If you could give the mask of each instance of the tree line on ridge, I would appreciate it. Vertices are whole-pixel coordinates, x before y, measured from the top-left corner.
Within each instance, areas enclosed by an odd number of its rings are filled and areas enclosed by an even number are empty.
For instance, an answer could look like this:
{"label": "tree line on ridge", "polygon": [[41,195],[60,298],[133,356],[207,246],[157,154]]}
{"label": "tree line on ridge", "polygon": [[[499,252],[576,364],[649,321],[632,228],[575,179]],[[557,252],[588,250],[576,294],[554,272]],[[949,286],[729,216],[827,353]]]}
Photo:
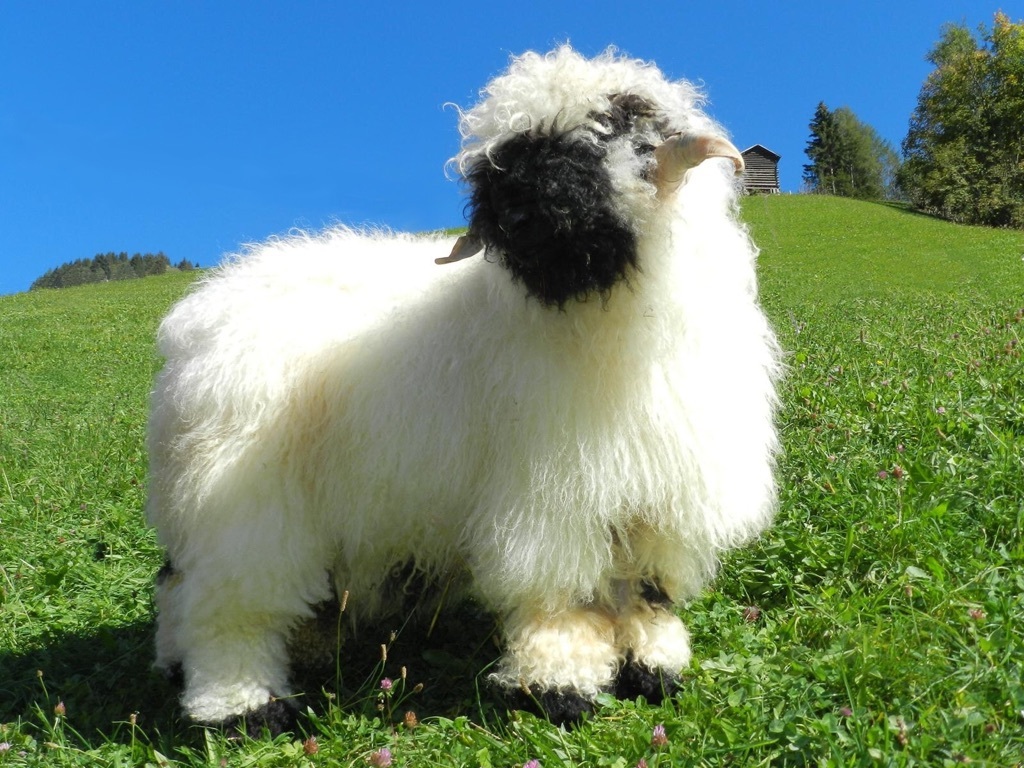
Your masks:
{"label": "tree line on ridge", "polygon": [[133,279],[162,274],[172,268],[183,271],[192,270],[198,266],[185,258],[172,267],[169,258],[161,252],[156,253],[134,254],[130,258],[126,252],[117,253],[109,252],[102,254],[98,254],[91,259],[81,259],[65,263],[46,272],[31,284],[30,290],[49,288],[61,288],[94,283]]}

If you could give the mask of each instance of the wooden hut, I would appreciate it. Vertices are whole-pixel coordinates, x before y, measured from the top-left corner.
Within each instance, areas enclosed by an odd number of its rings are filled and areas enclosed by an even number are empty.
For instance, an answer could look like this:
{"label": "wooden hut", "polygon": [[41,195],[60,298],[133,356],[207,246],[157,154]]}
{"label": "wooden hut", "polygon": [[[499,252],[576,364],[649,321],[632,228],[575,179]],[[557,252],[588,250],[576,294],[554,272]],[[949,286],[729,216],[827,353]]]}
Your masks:
{"label": "wooden hut", "polygon": [[778,172],[778,162],[781,156],[759,144],[755,144],[741,153],[745,164],[743,179],[745,193],[763,193],[776,194],[780,192]]}

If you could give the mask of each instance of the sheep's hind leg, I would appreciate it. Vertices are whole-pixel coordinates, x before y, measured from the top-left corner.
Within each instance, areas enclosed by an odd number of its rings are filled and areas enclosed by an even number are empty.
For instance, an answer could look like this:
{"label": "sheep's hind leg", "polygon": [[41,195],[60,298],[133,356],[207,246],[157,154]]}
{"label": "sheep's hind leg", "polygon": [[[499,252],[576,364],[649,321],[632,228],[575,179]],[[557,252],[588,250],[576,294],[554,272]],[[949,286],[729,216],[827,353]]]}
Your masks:
{"label": "sheep's hind leg", "polygon": [[622,699],[632,699],[642,695],[650,704],[657,704],[678,690],[680,673],[689,663],[691,655],[688,631],[673,610],[672,602],[655,583],[644,582],[636,586],[636,591],[622,611],[617,621],[616,642],[624,661],[617,674],[614,688],[616,697]]}
{"label": "sheep's hind leg", "polygon": [[293,728],[296,708],[288,698],[288,665],[285,639],[288,620],[263,614],[232,612],[230,616],[219,617],[191,629],[184,660],[185,688],[181,699],[184,710],[197,723],[223,728],[231,734],[245,733],[255,738],[266,728],[274,736]]}
{"label": "sheep's hind leg", "polygon": [[157,611],[157,619],[155,645],[155,660],[153,666],[173,683],[180,686],[183,682],[183,674],[182,665],[183,655],[178,638],[181,606],[180,575],[168,559],[157,574],[154,598]]}
{"label": "sheep's hind leg", "polygon": [[309,617],[311,612],[301,590],[281,581],[272,586],[257,578],[227,584],[219,574],[183,571],[180,575],[184,610],[179,614],[178,640],[182,651],[185,688],[181,698],[183,709],[197,723],[225,728],[228,732],[259,737],[265,728],[274,736],[294,728],[298,708],[289,697],[289,661],[287,643],[289,633],[298,620]]}
{"label": "sheep's hind leg", "polygon": [[594,698],[612,685],[619,660],[615,642],[615,622],[612,612],[597,606],[577,606],[556,613],[518,609],[506,621],[506,651],[497,671],[490,678],[504,690],[512,708],[538,712],[556,724],[575,724],[592,711]]}

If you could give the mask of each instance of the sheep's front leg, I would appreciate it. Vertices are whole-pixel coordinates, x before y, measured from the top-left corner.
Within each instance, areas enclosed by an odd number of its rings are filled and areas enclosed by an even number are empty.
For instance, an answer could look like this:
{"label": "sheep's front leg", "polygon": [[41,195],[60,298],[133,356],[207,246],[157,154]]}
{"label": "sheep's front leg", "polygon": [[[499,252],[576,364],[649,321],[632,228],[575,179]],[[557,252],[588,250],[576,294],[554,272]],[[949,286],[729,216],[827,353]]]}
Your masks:
{"label": "sheep's front leg", "polygon": [[619,699],[632,699],[642,695],[652,704],[660,703],[665,697],[673,694],[678,687],[680,671],[689,665],[691,654],[688,632],[679,617],[674,613],[672,601],[656,584],[648,582],[632,585],[632,591],[618,618],[616,630],[616,643],[625,659],[617,675],[615,694]]}
{"label": "sheep's front leg", "polygon": [[512,707],[540,711],[556,724],[577,722],[593,708],[593,699],[612,685],[620,660],[616,646],[616,622],[612,612],[596,605],[570,607],[560,611],[520,608],[507,617],[505,625],[506,651],[492,680],[505,690]]}

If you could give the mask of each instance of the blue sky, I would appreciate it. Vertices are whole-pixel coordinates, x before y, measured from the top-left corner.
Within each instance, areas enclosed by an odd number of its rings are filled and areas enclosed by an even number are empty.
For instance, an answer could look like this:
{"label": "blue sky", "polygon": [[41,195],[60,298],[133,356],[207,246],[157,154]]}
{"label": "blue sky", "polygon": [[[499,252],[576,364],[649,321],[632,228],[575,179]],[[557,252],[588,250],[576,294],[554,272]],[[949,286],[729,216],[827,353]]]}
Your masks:
{"label": "blue sky", "polygon": [[[316,229],[337,221],[419,231],[463,224],[461,185],[445,177],[445,161],[457,152],[456,112],[444,104],[470,105],[488,79],[503,69],[512,53],[548,49],[566,40],[589,55],[613,45],[636,57],[656,61],[669,76],[702,82],[710,98],[709,112],[727,127],[741,149],[758,142],[781,154],[782,189],[798,192],[810,119],[818,102],[848,107],[898,148],[929,66],[924,58],[947,21],[990,26],[998,5],[937,0],[744,2],[524,0],[511,4],[471,2],[289,1],[1,0],[0,5],[0,294],[22,291],[51,266],[103,252],[164,252],[174,261],[186,258],[207,267],[242,244],[300,227]],[[1024,16],[1020,4],[1001,4],[1014,21]]]}

